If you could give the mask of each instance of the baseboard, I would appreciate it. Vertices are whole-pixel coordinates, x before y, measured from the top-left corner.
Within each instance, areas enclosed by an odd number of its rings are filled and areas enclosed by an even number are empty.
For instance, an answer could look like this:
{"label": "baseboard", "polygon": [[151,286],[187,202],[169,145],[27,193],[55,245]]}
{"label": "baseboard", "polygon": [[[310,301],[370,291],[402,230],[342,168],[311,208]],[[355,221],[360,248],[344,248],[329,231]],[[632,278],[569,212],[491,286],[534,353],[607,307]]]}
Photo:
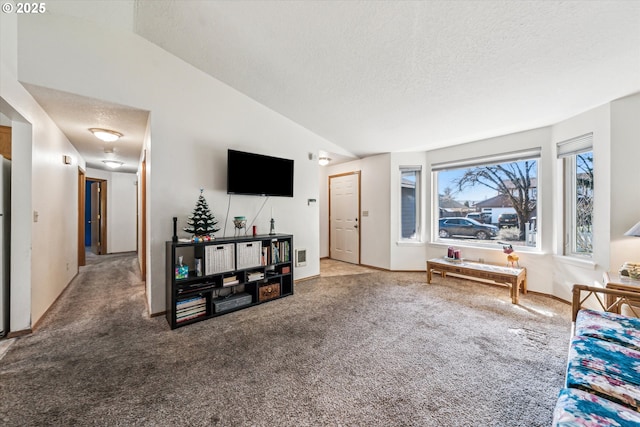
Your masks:
{"label": "baseboard", "polygon": [[161,317],[159,316],[164,316],[166,315],[166,311],[161,311],[163,312],[154,313],[150,315],[150,318]]}
{"label": "baseboard", "polygon": [[527,289],[527,294],[531,293],[532,294],[548,297],[559,302],[564,303],[570,306],[572,305],[572,301],[567,301],[561,298],[554,295],[536,291],[532,291]]}
{"label": "baseboard", "polygon": [[27,328],[29,329],[26,329],[18,331],[12,331],[8,333],[7,338],[14,338],[23,336],[31,334],[33,332],[31,328]]}
{"label": "baseboard", "polygon": [[314,275],[312,276],[311,276],[294,280],[294,284],[295,284],[306,281],[322,277],[319,275]]}

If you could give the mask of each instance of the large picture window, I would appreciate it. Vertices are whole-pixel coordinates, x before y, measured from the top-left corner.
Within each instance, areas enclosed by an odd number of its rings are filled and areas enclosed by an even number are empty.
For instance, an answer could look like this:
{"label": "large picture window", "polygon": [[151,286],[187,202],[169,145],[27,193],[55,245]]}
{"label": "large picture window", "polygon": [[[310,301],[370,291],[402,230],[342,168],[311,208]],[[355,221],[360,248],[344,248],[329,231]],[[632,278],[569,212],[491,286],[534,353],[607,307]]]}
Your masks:
{"label": "large picture window", "polygon": [[540,149],[530,150],[489,157],[437,164],[432,167],[437,190],[437,198],[433,201],[437,208],[434,227],[434,239],[445,242],[499,244],[506,243],[516,246],[538,246],[538,216],[537,203],[540,192],[538,188],[538,168]]}
{"label": "large picture window", "polygon": [[420,240],[420,181],[421,167],[400,166],[401,204],[400,202],[401,210],[400,214],[401,222],[400,227],[401,229],[401,240],[408,240],[415,241]]}
{"label": "large picture window", "polygon": [[573,256],[591,256],[593,249],[593,218],[594,196],[594,171],[593,164],[594,158],[592,148],[592,134],[587,134],[558,144],[558,157],[563,163],[563,169],[565,186],[564,190],[565,212],[564,255]]}

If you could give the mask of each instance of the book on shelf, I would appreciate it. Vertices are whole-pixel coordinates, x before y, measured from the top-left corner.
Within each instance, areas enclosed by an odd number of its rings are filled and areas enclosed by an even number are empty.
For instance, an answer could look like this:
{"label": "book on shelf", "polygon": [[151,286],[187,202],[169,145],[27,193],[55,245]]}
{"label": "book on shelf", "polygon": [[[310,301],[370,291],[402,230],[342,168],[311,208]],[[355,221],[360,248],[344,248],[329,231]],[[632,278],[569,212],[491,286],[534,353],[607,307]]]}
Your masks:
{"label": "book on shelf", "polygon": [[262,272],[251,272],[247,274],[247,277],[248,281],[252,281],[264,279],[264,273]]}
{"label": "book on shelf", "polygon": [[177,310],[176,313],[176,318],[180,318],[188,316],[202,312],[206,312],[206,306],[207,305],[203,304],[201,306],[197,306],[191,307],[185,309]]}
{"label": "book on shelf", "polygon": [[176,319],[176,322],[179,323],[194,319],[200,317],[207,315],[206,314],[206,309],[205,311],[194,314]]}
{"label": "book on shelf", "polygon": [[202,304],[206,304],[206,298],[199,296],[195,296],[197,297],[189,298],[184,300],[180,300],[176,302],[176,308],[177,310],[194,306]]}

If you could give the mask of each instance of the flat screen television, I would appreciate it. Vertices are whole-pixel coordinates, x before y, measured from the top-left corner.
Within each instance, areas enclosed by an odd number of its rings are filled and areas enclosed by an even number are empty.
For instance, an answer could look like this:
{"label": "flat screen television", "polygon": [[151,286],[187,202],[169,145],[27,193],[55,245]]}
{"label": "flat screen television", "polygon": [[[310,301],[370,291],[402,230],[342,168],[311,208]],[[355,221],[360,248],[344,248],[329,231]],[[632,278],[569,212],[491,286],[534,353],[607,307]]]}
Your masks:
{"label": "flat screen television", "polygon": [[293,160],[228,149],[227,176],[227,194],[233,194],[271,196],[293,197],[294,160]]}

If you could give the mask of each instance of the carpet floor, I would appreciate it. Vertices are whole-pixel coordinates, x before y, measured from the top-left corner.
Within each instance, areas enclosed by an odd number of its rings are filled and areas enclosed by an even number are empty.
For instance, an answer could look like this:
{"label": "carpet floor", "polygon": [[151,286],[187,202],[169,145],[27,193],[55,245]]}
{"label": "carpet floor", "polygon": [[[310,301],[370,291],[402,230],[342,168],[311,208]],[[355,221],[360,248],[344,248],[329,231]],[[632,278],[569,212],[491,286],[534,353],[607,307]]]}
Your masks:
{"label": "carpet floor", "polygon": [[123,254],[91,258],[33,334],[16,339],[0,361],[0,424],[10,426],[80,425],[235,426],[550,426],[555,399],[563,383],[570,329],[570,306],[535,294],[522,295],[520,305],[511,305],[508,289],[460,279],[435,277],[431,285],[426,285],[426,273],[395,273],[363,269],[358,274],[325,275],[296,284],[295,295],[171,331],[164,317],[148,318],[135,255]]}

